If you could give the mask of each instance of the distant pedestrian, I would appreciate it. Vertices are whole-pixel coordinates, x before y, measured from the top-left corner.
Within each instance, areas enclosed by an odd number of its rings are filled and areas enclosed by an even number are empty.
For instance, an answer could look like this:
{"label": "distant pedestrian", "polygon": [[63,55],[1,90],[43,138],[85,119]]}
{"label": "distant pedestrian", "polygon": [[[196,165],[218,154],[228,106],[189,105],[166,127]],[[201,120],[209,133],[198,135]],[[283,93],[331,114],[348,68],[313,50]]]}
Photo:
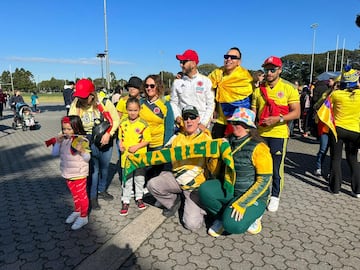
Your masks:
{"label": "distant pedestrian", "polygon": [[66,113],[68,116],[69,112],[70,106],[74,98],[73,93],[74,95],[74,89],[75,83],[73,81],[69,81],[64,87],[63,93],[64,103],[66,109]]}
{"label": "distant pedestrian", "polygon": [[65,223],[69,224],[73,223],[70,229],[75,230],[79,229],[88,223],[88,214],[89,202],[87,194],[87,178],[89,171],[90,152],[89,147],[89,143],[86,137],[86,133],[82,124],[80,117],[75,115],[71,116],[66,116],[61,119],[62,133],[56,138],[56,142],[53,147],[52,152],[52,156],[60,156],[60,167],[62,176],[66,179],[67,185],[72,195],[74,204],[74,212],[71,213],[66,220]]}
{"label": "distant pedestrian", "polygon": [[[119,138],[119,148],[122,154],[121,161],[121,167],[124,168],[126,158],[129,154],[142,153],[147,153],[147,146],[151,140],[151,135],[150,128],[146,122],[139,117],[140,109],[140,102],[138,98],[134,97],[129,97],[126,103],[128,117],[121,121],[118,134]],[[134,191],[136,204],[139,210],[144,210],[146,206],[143,201],[145,178],[145,168],[140,168],[133,172],[130,177],[122,181],[122,208],[120,212],[120,215],[124,216],[128,214],[128,209],[129,209],[131,193],[133,189],[133,185],[135,184],[135,189]]]}
{"label": "distant pedestrian", "polygon": [[15,95],[11,96],[10,101],[10,105],[12,110],[13,110],[15,116],[16,110],[16,104],[19,103],[25,103],[25,102],[22,96],[20,91],[18,89],[16,92],[15,90]]}
{"label": "distant pedestrian", "polygon": [[1,88],[0,90],[0,119],[4,118],[3,117],[3,111],[6,106],[7,98],[7,97],[3,92]]}
{"label": "distant pedestrian", "polygon": [[37,107],[39,103],[39,98],[37,94],[35,93],[37,92],[32,92],[31,96],[31,100],[32,108],[33,112],[37,112],[39,111]]}

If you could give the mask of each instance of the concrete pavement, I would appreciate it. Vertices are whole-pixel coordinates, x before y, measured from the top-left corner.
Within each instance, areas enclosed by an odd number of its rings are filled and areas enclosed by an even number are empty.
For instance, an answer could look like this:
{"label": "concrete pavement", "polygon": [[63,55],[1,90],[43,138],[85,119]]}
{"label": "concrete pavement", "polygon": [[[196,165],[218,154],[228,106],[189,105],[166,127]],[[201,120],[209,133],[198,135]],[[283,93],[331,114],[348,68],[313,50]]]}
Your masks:
{"label": "concrete pavement", "polygon": [[[60,119],[64,114],[63,105],[42,105],[42,113],[34,115],[41,125],[39,130],[29,131],[15,130],[11,128],[12,119],[10,111],[5,111],[6,118],[0,121],[0,269],[202,269],[360,269],[360,217],[359,213],[360,199],[350,197],[349,170],[344,161],[344,181],[340,195],[335,196],[327,192],[326,180],[313,176],[316,153],[319,147],[315,140],[297,138],[290,140],[286,162],[286,181],[278,212],[274,213],[266,212],[262,219],[263,229],[261,233],[255,236],[251,234],[222,236],[216,239],[207,235],[205,227],[195,233],[185,230],[179,222],[178,215],[168,219],[163,218],[160,210],[150,205],[145,211],[138,211],[133,202],[128,217],[119,216],[121,187],[116,173],[108,191],[116,198],[109,202],[100,200],[101,210],[91,212],[88,225],[78,231],[72,231],[64,221],[72,209],[72,199],[64,181],[60,175],[59,159],[51,156],[51,149],[45,147],[44,141],[56,135],[60,130]],[[116,154],[114,150],[111,171],[115,172]]]}

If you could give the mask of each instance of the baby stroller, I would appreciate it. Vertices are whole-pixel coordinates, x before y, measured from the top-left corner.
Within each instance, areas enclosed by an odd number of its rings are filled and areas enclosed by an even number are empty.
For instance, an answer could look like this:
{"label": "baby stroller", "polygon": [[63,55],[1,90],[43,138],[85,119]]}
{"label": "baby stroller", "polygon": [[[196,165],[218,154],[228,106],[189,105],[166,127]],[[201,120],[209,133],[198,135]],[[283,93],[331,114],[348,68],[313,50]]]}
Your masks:
{"label": "baby stroller", "polygon": [[28,129],[33,130],[31,129],[36,129],[37,122],[36,122],[31,109],[26,103],[17,103],[15,107],[15,110],[14,121],[12,124],[13,129],[22,128],[23,131],[26,131]]}

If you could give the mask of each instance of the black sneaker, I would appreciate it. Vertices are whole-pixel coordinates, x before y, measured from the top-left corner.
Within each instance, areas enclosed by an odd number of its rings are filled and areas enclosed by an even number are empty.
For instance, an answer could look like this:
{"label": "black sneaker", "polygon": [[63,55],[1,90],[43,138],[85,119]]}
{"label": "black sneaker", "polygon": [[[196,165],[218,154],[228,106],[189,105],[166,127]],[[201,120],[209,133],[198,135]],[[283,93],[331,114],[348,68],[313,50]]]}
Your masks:
{"label": "black sneaker", "polygon": [[177,197],[175,201],[173,206],[169,209],[163,209],[162,215],[166,217],[170,217],[174,215],[175,215],[175,214],[179,209],[181,205],[181,196],[177,195]]}
{"label": "black sneaker", "polygon": [[101,199],[108,201],[110,201],[114,199],[115,198],[106,191],[103,192],[99,192],[98,194],[98,198]]}
{"label": "black sneaker", "polygon": [[91,199],[90,203],[91,205],[91,209],[94,210],[100,210],[101,208],[99,204],[98,205],[98,200],[96,199]]}

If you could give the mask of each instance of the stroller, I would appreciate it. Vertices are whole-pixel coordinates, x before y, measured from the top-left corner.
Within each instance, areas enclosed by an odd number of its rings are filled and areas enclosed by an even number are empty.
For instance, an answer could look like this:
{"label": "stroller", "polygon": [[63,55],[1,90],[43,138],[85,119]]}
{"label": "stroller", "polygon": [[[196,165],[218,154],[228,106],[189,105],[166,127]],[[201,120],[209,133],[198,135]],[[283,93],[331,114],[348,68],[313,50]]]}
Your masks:
{"label": "stroller", "polygon": [[22,128],[23,131],[26,131],[28,129],[33,130],[37,128],[38,122],[36,122],[31,109],[26,103],[17,103],[15,107],[15,110],[14,121],[12,124],[13,129]]}

